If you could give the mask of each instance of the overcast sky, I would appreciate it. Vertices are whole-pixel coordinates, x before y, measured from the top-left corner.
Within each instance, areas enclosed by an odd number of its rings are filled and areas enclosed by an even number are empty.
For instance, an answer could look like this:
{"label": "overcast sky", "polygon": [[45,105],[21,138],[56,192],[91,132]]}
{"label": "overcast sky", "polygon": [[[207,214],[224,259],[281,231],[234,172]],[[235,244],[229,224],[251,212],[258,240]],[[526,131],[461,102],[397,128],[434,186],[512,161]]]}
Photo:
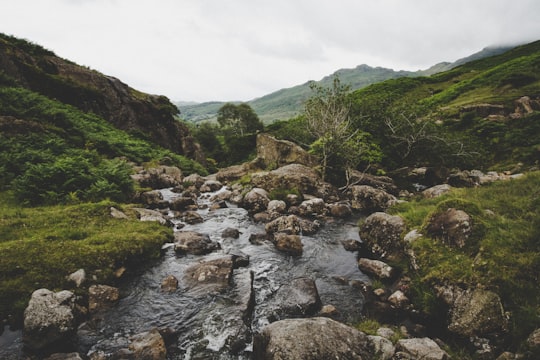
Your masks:
{"label": "overcast sky", "polygon": [[361,64],[408,70],[424,69],[442,61],[455,61],[490,45],[522,43],[540,39],[540,0],[259,0],[0,0],[0,32],[29,40],[55,52],[59,56],[120,79],[132,87],[145,92],[166,95],[173,101],[250,100],[278,90],[321,78],[341,68],[352,68]]}

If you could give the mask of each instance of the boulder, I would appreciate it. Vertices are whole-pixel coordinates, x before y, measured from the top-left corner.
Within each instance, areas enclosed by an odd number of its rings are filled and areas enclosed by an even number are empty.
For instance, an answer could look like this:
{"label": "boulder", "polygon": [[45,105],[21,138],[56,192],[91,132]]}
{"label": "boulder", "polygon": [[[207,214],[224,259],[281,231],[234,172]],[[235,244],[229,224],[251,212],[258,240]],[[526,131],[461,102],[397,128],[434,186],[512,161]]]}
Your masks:
{"label": "boulder", "polygon": [[371,351],[375,356],[374,358],[380,360],[391,360],[395,352],[395,348],[391,341],[387,338],[379,336],[368,335],[368,340]]}
{"label": "boulder", "polygon": [[88,291],[89,312],[97,312],[104,309],[110,307],[118,301],[120,297],[119,290],[118,288],[113,287],[106,285],[91,285]]}
{"label": "boulder", "polygon": [[178,279],[173,275],[168,275],[161,283],[161,290],[165,292],[173,292],[177,290],[178,286]]}
{"label": "boulder", "polygon": [[198,224],[204,222],[203,218],[198,212],[194,211],[185,211],[180,218],[184,222],[191,225],[196,224]]}
{"label": "boulder", "polygon": [[51,355],[44,359],[45,360],[83,360],[79,353],[75,352],[71,352],[73,353],[56,353]]}
{"label": "boulder", "polygon": [[466,187],[474,187],[479,185],[480,181],[480,177],[475,171],[471,172],[464,170],[465,171],[460,171],[450,174],[447,180],[448,185],[459,188]]}
{"label": "boulder", "polygon": [[361,226],[359,232],[361,240],[365,243],[368,250],[381,259],[389,259],[398,258],[403,255],[404,244],[401,239],[401,235],[405,229],[405,222],[400,216],[394,216],[381,212],[376,212],[367,217]]}
{"label": "boulder", "polygon": [[178,211],[184,211],[194,206],[196,206],[197,203],[195,198],[190,196],[181,196],[174,199],[169,203],[169,207],[171,210]]}
{"label": "boulder", "polygon": [[433,360],[445,360],[450,359],[449,355],[439,347],[436,342],[429,338],[415,338],[411,339],[400,339],[396,344],[396,351],[405,353],[413,356],[414,359]]}
{"label": "boulder", "polygon": [[302,255],[303,249],[303,245],[301,241],[301,237],[298,235],[293,235],[279,232],[274,234],[273,243],[278,250],[294,256],[298,256]]}
{"label": "boulder", "polygon": [[221,245],[217,242],[211,240],[209,235],[200,233],[193,231],[176,231],[174,235],[175,242],[174,249],[177,254],[186,254],[203,255],[221,249]]}
{"label": "boulder", "polygon": [[182,174],[181,170],[177,167],[160,165],[161,166],[141,170],[136,174],[132,175],[133,179],[138,182],[141,187],[148,187],[152,189],[158,189],[174,187],[182,184]]}
{"label": "boulder", "polygon": [[271,309],[269,316],[271,321],[279,320],[284,318],[313,316],[320,310],[322,305],[315,281],[309,278],[301,277],[293,280],[281,286],[267,305]]}
{"label": "boulder", "polygon": [[408,298],[401,290],[397,290],[389,296],[387,300],[390,304],[396,308],[400,309],[404,308],[410,304],[410,300]]}
{"label": "boulder", "polygon": [[328,205],[329,210],[330,214],[332,217],[341,218],[346,218],[351,216],[352,214],[352,209],[350,204],[346,203],[333,203]]}
{"label": "boulder", "polygon": [[141,203],[145,205],[147,205],[151,207],[164,207],[164,201],[162,193],[158,190],[150,190],[152,191],[148,191],[141,193],[140,198]]}
{"label": "boulder", "polygon": [[372,275],[380,279],[391,279],[395,277],[396,273],[395,269],[389,265],[379,260],[375,260],[364,258],[360,258],[358,261],[358,266],[361,271],[367,274]]}
{"label": "boulder", "polygon": [[453,187],[447,184],[442,184],[440,185],[436,185],[427,189],[425,189],[422,193],[422,195],[426,198],[436,198],[441,196],[449,192],[452,188]]}
{"label": "boulder", "polygon": [[137,212],[139,220],[142,221],[153,221],[158,222],[163,225],[165,225],[168,223],[166,218],[165,218],[163,214],[158,211],[149,209],[139,208],[133,208],[133,210]]}
{"label": "boulder", "polygon": [[277,167],[295,163],[313,167],[317,164],[317,159],[295,143],[285,140],[279,140],[267,134],[261,133],[257,135],[257,156],[260,160],[263,167],[267,168],[272,166]]}
{"label": "boulder", "polygon": [[123,212],[113,207],[110,208],[110,216],[116,219],[129,219],[129,217]]}
{"label": "boulder", "polygon": [[205,180],[202,176],[196,173],[194,173],[184,177],[183,181],[183,185],[188,186],[193,186],[198,189],[204,184]]}
{"label": "boulder", "polygon": [[223,186],[224,185],[220,182],[216,180],[206,180],[200,188],[200,191],[203,192],[214,192],[220,190]]}
{"label": "boulder", "polygon": [[314,198],[303,201],[298,207],[300,216],[312,217],[323,216],[327,213],[326,205],[323,199],[319,198]]}
{"label": "boulder", "polygon": [[508,322],[499,296],[494,292],[482,289],[466,290],[458,295],[450,310],[450,324],[448,327],[449,331],[460,336],[468,337],[479,336],[481,337],[495,333],[502,333],[506,331]]}
{"label": "boulder", "polygon": [[34,291],[27,307],[24,312],[24,317],[23,340],[24,346],[33,352],[44,354],[53,352],[58,352],[64,350],[72,350],[76,339],[76,321],[74,312],[75,302],[75,295],[69,291],[66,290],[55,293],[47,289],[40,289]]}
{"label": "boulder", "polygon": [[365,185],[355,185],[351,187],[349,192],[351,201],[352,208],[367,213],[371,213],[379,211],[384,211],[392,205],[396,203],[397,201],[396,197],[386,192],[386,191]]}
{"label": "boulder", "polygon": [[238,239],[240,235],[240,231],[238,229],[234,228],[227,228],[223,230],[221,235],[223,239],[224,238],[231,238]]}
{"label": "boulder", "polygon": [[398,187],[394,183],[393,179],[387,176],[377,176],[355,170],[354,170],[349,173],[350,178],[349,179],[349,183],[356,185],[366,185],[378,189],[382,190],[393,195],[398,195],[399,191]]}
{"label": "boulder", "polygon": [[453,208],[446,209],[446,211],[434,214],[429,220],[426,230],[429,235],[440,240],[446,244],[454,247],[461,248],[465,246],[468,239],[472,233],[472,218],[464,211]]}
{"label": "boulder", "polygon": [[84,269],[80,269],[76,271],[69,275],[68,274],[67,280],[74,283],[77,287],[80,287],[86,280],[86,273]]}
{"label": "boulder", "polygon": [[216,174],[216,180],[225,183],[235,181],[240,179],[249,173],[249,172],[254,170],[250,163],[244,163],[240,165],[235,165],[228,167],[219,169],[219,170]]}
{"label": "boulder", "polygon": [[540,328],[535,330],[527,337],[526,344],[527,346],[529,351],[530,351],[535,355],[540,355]]}
{"label": "boulder", "polygon": [[259,188],[254,188],[248,192],[244,197],[242,202],[242,206],[251,213],[256,213],[261,212],[266,210],[268,205],[270,201],[268,194],[265,189]]}
{"label": "boulder", "polygon": [[183,278],[189,290],[205,293],[218,293],[228,288],[230,284],[234,266],[232,256],[224,256],[196,263],[188,267],[184,272]]}
{"label": "boulder", "polygon": [[286,212],[287,206],[286,202],[281,200],[271,200],[268,204],[267,208],[268,212],[273,213],[282,214]]}
{"label": "boulder", "polygon": [[164,340],[157,329],[153,329],[150,331],[134,335],[130,337],[130,343],[128,348],[132,353],[134,359],[155,360],[165,360],[167,353]]}
{"label": "boulder", "polygon": [[299,217],[295,215],[290,215],[286,216],[281,216],[265,225],[265,229],[267,233],[271,234],[272,233],[281,232],[294,235],[304,234],[307,235],[316,233],[320,229],[321,225],[318,221],[310,221]]}
{"label": "boulder", "polygon": [[351,327],[325,317],[317,317],[305,319],[287,319],[275,322],[267,326],[258,334],[254,337],[253,354],[253,359],[278,360],[298,359],[307,360],[350,359],[369,359],[374,358],[368,351],[369,342],[365,334]]}
{"label": "boulder", "polygon": [[342,240],[341,243],[343,246],[345,250],[353,252],[358,251],[362,249],[362,243],[357,240],[353,239],[348,239],[346,240]]}

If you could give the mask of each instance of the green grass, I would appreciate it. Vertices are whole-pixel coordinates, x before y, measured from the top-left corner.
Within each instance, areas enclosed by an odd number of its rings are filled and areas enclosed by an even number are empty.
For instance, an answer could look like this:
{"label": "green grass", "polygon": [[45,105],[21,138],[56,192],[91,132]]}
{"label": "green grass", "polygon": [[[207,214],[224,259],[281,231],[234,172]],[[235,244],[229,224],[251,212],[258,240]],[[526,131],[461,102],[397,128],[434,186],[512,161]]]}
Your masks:
{"label": "green grass", "polygon": [[27,208],[18,206],[8,192],[0,193],[0,320],[10,315],[19,320],[33,290],[41,288],[57,290],[74,286],[67,283],[66,276],[80,268],[84,268],[91,282],[94,275],[99,283],[112,283],[114,271],[124,265],[130,270],[135,270],[146,262],[159,257],[161,245],[172,237],[172,230],[152,222],[140,222],[133,216],[131,220],[121,220],[112,218],[109,213],[111,206],[123,208],[129,215],[129,206],[123,206],[107,201],[65,206],[54,206]]}
{"label": "green grass", "polygon": [[432,284],[450,283],[470,287],[482,286],[491,289],[500,295],[506,310],[511,312],[511,336],[518,341],[540,325],[540,288],[538,287],[540,270],[540,172],[533,172],[520,179],[494,183],[490,185],[469,189],[456,189],[439,199],[419,200],[400,204],[391,210],[394,214],[398,214],[404,218],[409,228],[424,229],[427,221],[432,214],[454,207],[468,212],[473,220],[473,232],[468,244],[462,249],[452,248],[425,236],[413,243],[412,247],[417,255],[420,271],[410,273],[415,279],[415,299],[427,312],[432,312],[434,297],[429,293]]}

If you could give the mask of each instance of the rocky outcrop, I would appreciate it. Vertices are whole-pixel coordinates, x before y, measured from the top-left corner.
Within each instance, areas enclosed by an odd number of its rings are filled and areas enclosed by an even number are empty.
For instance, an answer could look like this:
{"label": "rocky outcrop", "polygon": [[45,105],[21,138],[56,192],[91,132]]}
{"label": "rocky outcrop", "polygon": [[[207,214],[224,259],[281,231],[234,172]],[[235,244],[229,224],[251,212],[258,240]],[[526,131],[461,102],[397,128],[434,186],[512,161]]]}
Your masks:
{"label": "rocky outcrop", "polygon": [[403,219],[398,216],[394,216],[381,212],[376,212],[366,218],[359,231],[360,237],[365,244],[368,250],[377,257],[381,259],[390,259],[402,256],[404,247],[404,243],[401,238],[401,234],[405,231],[405,224]]}
{"label": "rocky outcrop", "polygon": [[353,328],[325,317],[304,319],[287,319],[275,322],[267,326],[258,334],[254,337],[253,354],[253,359],[278,360],[294,359],[313,360],[340,359],[368,359],[373,358],[368,351],[368,339],[365,334]]}
{"label": "rocky outcrop", "polygon": [[0,63],[5,75],[13,79],[18,85],[75,107],[85,112],[96,114],[120,129],[146,137],[163,147],[202,162],[206,161],[199,146],[190,135],[187,126],[173,117],[179,110],[164,96],[150,95],[135,90],[114,77],[104,75],[98,72],[58,57],[53,53],[44,49],[30,52],[3,36],[0,40]]}
{"label": "rocky outcrop", "polygon": [[55,293],[45,288],[34,291],[27,307],[24,312],[24,317],[23,340],[25,347],[31,351],[43,354],[55,352],[60,352],[63,350],[72,350],[76,339],[76,315],[74,311],[75,305],[75,295],[71,292],[66,290]]}
{"label": "rocky outcrop", "polygon": [[174,245],[174,249],[177,254],[186,254],[203,255],[221,249],[221,247],[219,243],[211,240],[208,234],[202,234],[197,232],[191,231],[179,231],[174,233],[174,237],[175,241]]}
{"label": "rocky outcrop", "polygon": [[299,146],[292,142],[284,140],[279,140],[267,134],[262,133],[257,135],[257,155],[263,167],[263,168],[274,167],[279,167],[290,164],[296,163],[310,167],[314,167],[317,163],[317,159]]}
{"label": "rocky outcrop", "polygon": [[454,208],[450,208],[443,212],[434,214],[430,219],[426,228],[429,235],[442,241],[446,244],[454,247],[461,248],[465,246],[468,238],[471,236],[473,228],[472,217],[463,211]]}

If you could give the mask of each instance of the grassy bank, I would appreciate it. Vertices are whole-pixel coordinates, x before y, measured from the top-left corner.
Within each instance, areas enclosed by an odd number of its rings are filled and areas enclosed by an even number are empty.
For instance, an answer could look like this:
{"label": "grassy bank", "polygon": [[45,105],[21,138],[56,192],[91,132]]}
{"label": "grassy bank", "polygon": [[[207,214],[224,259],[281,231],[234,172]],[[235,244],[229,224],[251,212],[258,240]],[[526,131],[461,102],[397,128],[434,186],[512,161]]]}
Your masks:
{"label": "grassy bank", "polygon": [[[20,207],[9,193],[0,193],[0,320],[10,315],[20,318],[31,293],[37,288],[62,289],[68,287],[66,276],[80,268],[85,269],[88,280],[103,283],[112,282],[114,271],[122,266],[132,269],[144,262],[159,257],[161,245],[172,237],[172,230],[152,222],[139,222],[133,214],[130,220],[111,218],[110,213],[111,206],[123,209],[130,215],[129,206],[116,204],[109,201],[62,206]],[[95,276],[97,280],[91,280]]]}
{"label": "grassy bank", "polygon": [[466,246],[461,249],[452,248],[425,236],[413,243],[412,247],[417,256],[420,270],[411,274],[415,283],[413,290],[415,304],[428,312],[437,311],[437,306],[431,285],[447,283],[456,284],[465,287],[484,287],[492,290],[499,294],[506,310],[510,312],[511,325],[510,334],[515,346],[535,329],[540,326],[540,289],[539,285],[540,265],[540,172],[535,172],[516,180],[493,183],[491,185],[468,189],[456,189],[442,197],[430,200],[422,199],[401,204],[391,210],[405,219],[409,229],[423,229],[431,214],[453,207],[466,211],[472,216],[474,231]]}

